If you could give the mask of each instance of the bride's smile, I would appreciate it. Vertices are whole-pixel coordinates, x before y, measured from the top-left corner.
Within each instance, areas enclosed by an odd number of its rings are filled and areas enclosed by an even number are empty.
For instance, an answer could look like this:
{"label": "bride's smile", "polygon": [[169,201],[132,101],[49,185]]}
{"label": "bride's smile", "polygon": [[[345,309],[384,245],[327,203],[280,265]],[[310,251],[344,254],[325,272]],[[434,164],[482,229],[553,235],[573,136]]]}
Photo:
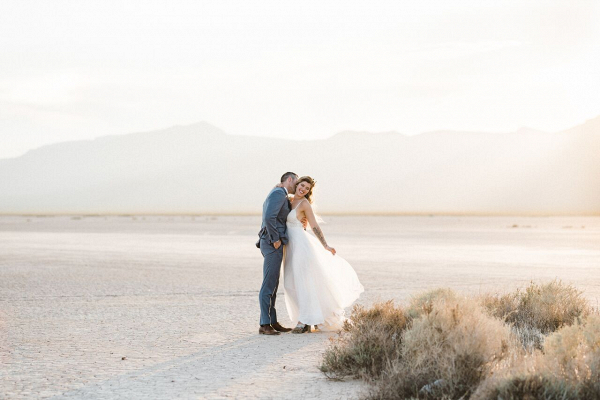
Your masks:
{"label": "bride's smile", "polygon": [[310,190],[311,186],[308,182],[300,182],[297,187],[296,190],[296,194],[295,192],[296,197],[301,198],[305,196]]}

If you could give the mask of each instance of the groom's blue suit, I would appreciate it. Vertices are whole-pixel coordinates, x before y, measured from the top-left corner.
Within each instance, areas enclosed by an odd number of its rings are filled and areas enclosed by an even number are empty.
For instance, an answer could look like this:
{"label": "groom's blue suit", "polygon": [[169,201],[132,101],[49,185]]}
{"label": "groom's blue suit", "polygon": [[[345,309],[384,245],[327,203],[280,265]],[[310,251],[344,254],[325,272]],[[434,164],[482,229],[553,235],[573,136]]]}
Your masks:
{"label": "groom's blue suit", "polygon": [[[262,223],[257,244],[260,248],[262,254],[264,258],[263,269],[263,282],[259,294],[259,299],[261,312],[260,319],[260,325],[267,325],[276,323],[277,319],[275,307],[276,294],[279,283],[280,271],[283,258],[283,245],[288,242],[286,223],[287,216],[291,210],[291,206],[287,196],[287,190],[281,187],[276,187],[269,194],[263,205]],[[281,245],[277,250],[272,244],[281,239]]]}

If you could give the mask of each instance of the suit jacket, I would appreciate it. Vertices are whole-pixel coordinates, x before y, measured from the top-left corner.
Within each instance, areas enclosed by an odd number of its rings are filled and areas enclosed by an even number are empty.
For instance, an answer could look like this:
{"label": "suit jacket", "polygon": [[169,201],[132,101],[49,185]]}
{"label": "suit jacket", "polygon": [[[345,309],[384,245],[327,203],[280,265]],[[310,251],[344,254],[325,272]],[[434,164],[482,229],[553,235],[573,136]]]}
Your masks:
{"label": "suit jacket", "polygon": [[[287,244],[288,241],[286,223],[287,217],[291,209],[291,205],[288,199],[286,190],[281,187],[275,187],[268,195],[263,205],[262,221],[261,228],[258,234],[259,239],[255,246],[261,248],[261,240],[265,244],[269,245],[274,250],[273,243],[281,240],[282,244]],[[267,249],[262,249],[263,253]]]}

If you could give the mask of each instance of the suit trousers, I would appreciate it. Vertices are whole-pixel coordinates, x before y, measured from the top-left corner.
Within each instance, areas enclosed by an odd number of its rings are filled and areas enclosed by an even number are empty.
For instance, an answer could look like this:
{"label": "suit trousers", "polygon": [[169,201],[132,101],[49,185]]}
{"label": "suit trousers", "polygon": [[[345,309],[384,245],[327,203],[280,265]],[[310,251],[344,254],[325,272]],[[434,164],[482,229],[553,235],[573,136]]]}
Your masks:
{"label": "suit trousers", "polygon": [[260,246],[261,252],[264,258],[263,267],[263,282],[259,294],[260,312],[260,325],[272,324],[277,322],[277,318],[275,306],[277,289],[278,289],[281,268],[283,257],[283,243],[277,250],[265,240],[260,240]]}

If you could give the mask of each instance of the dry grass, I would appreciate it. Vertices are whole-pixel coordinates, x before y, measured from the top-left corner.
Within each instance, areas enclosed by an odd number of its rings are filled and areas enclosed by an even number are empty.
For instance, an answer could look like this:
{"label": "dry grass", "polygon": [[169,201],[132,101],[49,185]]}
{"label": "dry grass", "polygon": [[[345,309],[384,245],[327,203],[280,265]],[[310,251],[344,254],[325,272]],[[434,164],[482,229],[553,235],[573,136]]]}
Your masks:
{"label": "dry grass", "polygon": [[[398,398],[399,393],[402,397],[414,396],[458,398],[462,396],[468,396],[486,376],[491,365],[503,356],[510,340],[510,329],[499,320],[487,315],[476,301],[458,296],[450,291],[436,291],[417,297],[412,304],[424,304],[423,312],[412,321],[411,325],[402,335],[401,357],[396,360],[377,383],[372,398],[377,399]],[[425,297],[428,301],[422,302]]]}
{"label": "dry grass", "polygon": [[490,295],[477,298],[465,298],[448,289],[429,291],[413,298],[406,310],[394,306],[391,302],[378,304],[369,309],[357,306],[339,338],[335,340],[325,354],[321,368],[329,377],[340,378],[351,376],[366,379],[373,383],[368,399],[432,398],[440,399],[553,399],[600,398],[600,315],[589,307],[579,291],[571,286],[556,281],[541,285],[532,284],[523,290],[504,295]]}
{"label": "dry grass", "polygon": [[548,336],[544,343],[543,350],[530,353],[521,352],[511,363],[504,366],[495,374],[482,383],[472,399],[520,399],[524,398],[535,399],[600,399],[600,315],[591,313],[582,323],[564,327]]}
{"label": "dry grass", "polygon": [[558,281],[554,281],[544,284],[538,284],[532,283],[523,290],[517,290],[512,293],[501,295],[486,295],[481,297],[481,302],[491,315],[502,319],[511,326],[525,348],[530,350],[541,349],[544,336],[562,327],[570,325],[585,318],[591,311],[591,307],[583,297],[582,292],[571,286]]}
{"label": "dry grass", "polygon": [[375,378],[380,376],[382,370],[390,361],[399,357],[401,334],[407,324],[407,319],[403,310],[394,306],[393,302],[389,302],[375,304],[372,308],[366,309],[360,305],[356,305],[349,320],[345,322],[344,327],[339,337],[332,340],[332,344],[325,354],[320,369],[328,377],[334,379],[342,379],[348,376],[364,378]]}
{"label": "dry grass", "polygon": [[549,374],[557,379],[563,380],[573,387],[586,398],[600,398],[600,314],[591,314],[582,323],[564,327],[548,337],[544,344],[544,360],[543,367]]}
{"label": "dry grass", "polygon": [[416,318],[424,314],[428,314],[432,311],[434,302],[443,301],[447,301],[451,302],[457,299],[458,297],[456,293],[450,289],[446,288],[440,288],[432,290],[426,291],[418,294],[412,298],[407,309],[407,315],[411,318]]}

